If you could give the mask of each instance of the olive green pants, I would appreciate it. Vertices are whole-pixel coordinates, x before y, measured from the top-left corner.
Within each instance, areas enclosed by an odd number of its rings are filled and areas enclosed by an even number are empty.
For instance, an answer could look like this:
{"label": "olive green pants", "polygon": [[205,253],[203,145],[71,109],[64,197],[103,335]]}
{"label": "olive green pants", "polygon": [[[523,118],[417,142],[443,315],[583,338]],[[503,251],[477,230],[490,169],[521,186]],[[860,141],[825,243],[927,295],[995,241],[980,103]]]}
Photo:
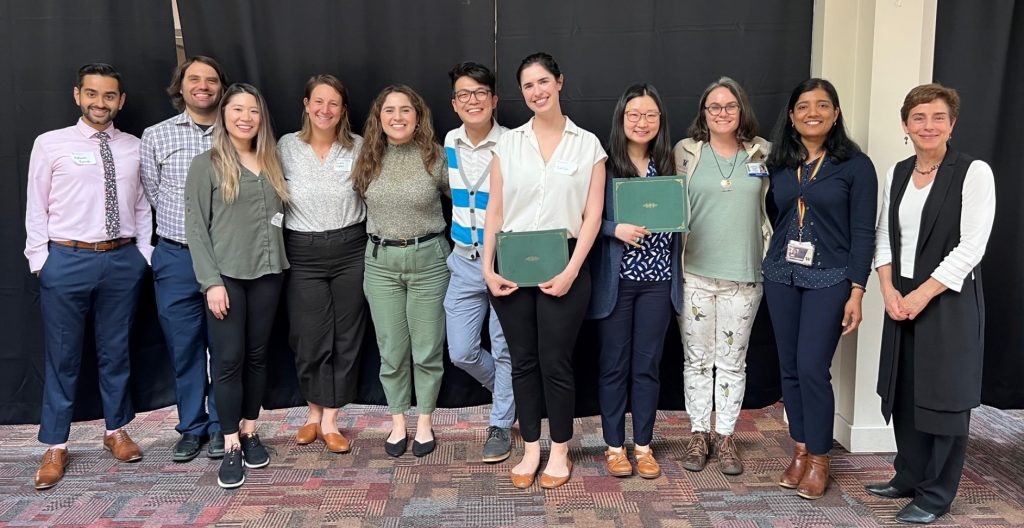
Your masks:
{"label": "olive green pants", "polygon": [[443,348],[445,336],[445,313],[443,303],[449,280],[449,272],[445,262],[450,250],[445,237],[439,236],[431,240],[406,247],[378,246],[368,240],[364,255],[365,266],[363,287],[370,309],[381,359],[380,378],[391,414],[402,414],[410,409],[413,386],[415,390],[418,414],[430,414],[435,408],[443,373]]}

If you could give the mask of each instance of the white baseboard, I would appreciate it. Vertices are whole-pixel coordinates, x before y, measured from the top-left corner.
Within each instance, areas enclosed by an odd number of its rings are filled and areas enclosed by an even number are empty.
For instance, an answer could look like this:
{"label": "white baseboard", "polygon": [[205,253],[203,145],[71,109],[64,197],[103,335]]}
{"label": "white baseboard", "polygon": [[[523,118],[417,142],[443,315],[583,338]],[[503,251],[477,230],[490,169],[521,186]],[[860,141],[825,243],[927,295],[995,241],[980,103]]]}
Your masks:
{"label": "white baseboard", "polygon": [[892,427],[887,425],[852,425],[837,413],[834,424],[834,438],[850,452],[855,453],[875,452],[884,453],[896,452],[896,447]]}

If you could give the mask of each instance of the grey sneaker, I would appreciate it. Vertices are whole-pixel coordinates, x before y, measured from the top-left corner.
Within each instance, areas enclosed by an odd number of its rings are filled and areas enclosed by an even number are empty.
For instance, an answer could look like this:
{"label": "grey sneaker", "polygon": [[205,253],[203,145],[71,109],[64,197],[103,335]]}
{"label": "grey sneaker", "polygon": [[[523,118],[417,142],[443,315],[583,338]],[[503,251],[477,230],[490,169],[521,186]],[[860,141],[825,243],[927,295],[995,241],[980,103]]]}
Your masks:
{"label": "grey sneaker", "polygon": [[482,452],[482,461],[486,463],[496,463],[504,461],[510,456],[511,450],[511,442],[510,429],[503,428],[495,426],[489,426],[487,430],[487,437]]}

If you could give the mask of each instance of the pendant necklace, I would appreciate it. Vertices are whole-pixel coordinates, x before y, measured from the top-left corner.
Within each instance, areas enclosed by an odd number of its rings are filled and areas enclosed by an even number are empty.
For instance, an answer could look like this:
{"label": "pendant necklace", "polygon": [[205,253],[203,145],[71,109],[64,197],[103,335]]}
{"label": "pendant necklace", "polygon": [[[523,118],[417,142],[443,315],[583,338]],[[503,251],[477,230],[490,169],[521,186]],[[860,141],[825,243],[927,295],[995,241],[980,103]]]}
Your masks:
{"label": "pendant necklace", "polygon": [[732,183],[731,178],[737,159],[738,159],[739,149],[738,148],[730,163],[728,173],[723,171],[717,154],[711,146],[709,141],[708,148],[710,150],[715,161],[716,166],[722,179],[720,183],[723,192],[731,191]]}

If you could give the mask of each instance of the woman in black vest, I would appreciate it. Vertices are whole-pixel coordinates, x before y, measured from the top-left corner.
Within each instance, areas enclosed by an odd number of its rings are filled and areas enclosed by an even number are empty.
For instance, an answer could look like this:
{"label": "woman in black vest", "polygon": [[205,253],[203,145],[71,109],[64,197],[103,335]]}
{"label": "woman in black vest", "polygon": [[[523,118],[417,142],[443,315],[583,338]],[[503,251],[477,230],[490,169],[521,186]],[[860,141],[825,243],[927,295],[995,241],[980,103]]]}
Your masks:
{"label": "woman in black vest", "polygon": [[984,307],[979,266],[991,231],[995,205],[994,178],[990,167],[984,162],[954,151],[948,144],[960,107],[957,91],[937,84],[926,84],[910,90],[901,109],[903,127],[916,153],[888,170],[878,224],[875,259],[886,310],[877,390],[882,399],[882,412],[888,422],[891,416],[898,450],[893,464],[897,474],[887,483],[867,485],[868,492],[887,498],[913,497],[913,500],[896,515],[901,522],[929,523],[949,511],[959,483],[965,457],[971,409],[980,404],[983,359]]}

